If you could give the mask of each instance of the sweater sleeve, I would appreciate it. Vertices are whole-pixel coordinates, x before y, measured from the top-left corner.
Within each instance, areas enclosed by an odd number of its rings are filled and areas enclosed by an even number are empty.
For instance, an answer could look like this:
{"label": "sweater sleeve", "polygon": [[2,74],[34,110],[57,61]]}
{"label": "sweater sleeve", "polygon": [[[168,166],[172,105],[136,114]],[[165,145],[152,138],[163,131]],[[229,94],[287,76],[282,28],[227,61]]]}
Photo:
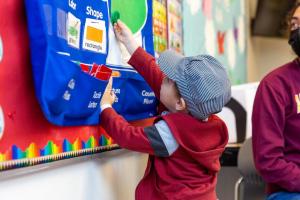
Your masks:
{"label": "sweater sleeve", "polygon": [[178,145],[168,129],[165,125],[158,124],[151,126],[143,128],[144,127],[136,127],[131,125],[121,116],[117,114],[113,108],[105,108],[101,113],[101,125],[113,139],[120,147],[135,151],[146,153],[157,156],[162,157],[167,157],[171,155],[178,147]]}
{"label": "sweater sleeve", "polygon": [[112,108],[107,108],[101,112],[101,125],[112,138],[120,147],[135,151],[143,152],[144,153],[153,154],[153,148],[152,148],[148,139],[142,127],[133,127],[135,126],[129,124],[123,117],[116,113],[114,109]]}
{"label": "sweater sleeve", "polygon": [[146,52],[140,46],[133,54],[130,59],[128,63],[136,69],[139,74],[144,78],[154,92],[156,97],[160,100],[160,90],[162,82],[164,76],[158,65],[156,64],[155,59],[154,57]]}
{"label": "sweater sleeve", "polygon": [[269,183],[275,184],[291,192],[300,192],[300,168],[296,164],[285,159],[283,150],[284,148],[284,138],[283,133],[285,125],[285,103],[284,96],[278,92],[280,89],[274,89],[266,82],[261,82],[255,98],[252,117],[253,145],[254,158],[256,167],[265,181]]}

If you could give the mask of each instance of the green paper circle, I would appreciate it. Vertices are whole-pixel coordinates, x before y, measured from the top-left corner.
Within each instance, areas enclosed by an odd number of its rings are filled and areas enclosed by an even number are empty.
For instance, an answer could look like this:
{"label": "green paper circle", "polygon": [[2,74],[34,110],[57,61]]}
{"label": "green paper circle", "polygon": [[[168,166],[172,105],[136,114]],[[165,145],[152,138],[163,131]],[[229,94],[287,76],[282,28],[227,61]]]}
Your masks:
{"label": "green paper circle", "polygon": [[147,7],[147,0],[125,0],[127,1],[121,0],[112,0],[111,10],[111,14],[112,13],[118,12],[120,16],[121,21],[122,21],[130,28],[133,33],[136,33],[140,31],[143,27],[146,21],[147,17],[148,8]]}

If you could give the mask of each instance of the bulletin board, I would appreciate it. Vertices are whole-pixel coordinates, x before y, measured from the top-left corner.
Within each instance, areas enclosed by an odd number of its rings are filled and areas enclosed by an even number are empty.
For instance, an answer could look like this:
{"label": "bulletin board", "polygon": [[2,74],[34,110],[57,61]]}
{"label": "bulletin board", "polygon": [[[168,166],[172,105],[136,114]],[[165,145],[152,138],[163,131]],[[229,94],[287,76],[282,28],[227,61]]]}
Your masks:
{"label": "bulletin board", "polygon": [[169,48],[174,50],[178,52],[179,53],[183,54],[183,19],[182,10],[183,12],[182,4],[182,0],[168,0],[167,10],[168,16],[168,40]]}
{"label": "bulletin board", "polygon": [[[0,3],[0,118],[0,171],[64,159],[101,152],[118,148],[118,147],[99,125],[90,125],[62,126],[54,124],[46,118],[36,94],[35,85],[35,81],[32,71],[32,59],[31,59],[29,34],[24,1],[20,0],[11,0]],[[136,39],[145,50],[154,55],[153,42],[149,43],[145,40],[145,35],[151,33],[146,36],[152,40],[152,1],[148,0],[143,1],[139,0],[131,1],[126,6],[119,0],[112,0],[110,6],[111,12],[115,11],[120,11],[120,17],[132,30]],[[107,41],[109,45],[106,50],[107,56],[105,64],[115,71],[138,74],[132,68],[126,64],[129,57],[123,46],[119,44],[114,35],[111,23],[107,24]],[[130,122],[135,125],[144,126],[148,125],[153,122],[151,119],[141,120],[137,120]],[[118,95],[122,95],[127,92],[115,87],[117,97],[122,98]],[[66,1],[71,2],[71,6],[75,9],[77,0]],[[83,43],[72,43],[73,47],[79,47]],[[118,101],[115,105],[121,107],[125,105]],[[130,19],[140,18],[140,21],[131,22]],[[133,13],[136,16],[130,18],[129,13]],[[131,12],[138,9],[141,12]],[[77,34],[73,29],[71,33]],[[58,31],[57,34],[62,33]]]}
{"label": "bulletin board", "polygon": [[171,49],[179,53],[184,54],[183,43],[183,14],[182,16],[183,7],[182,0],[153,0],[153,35],[155,55],[156,57],[160,57],[158,55],[167,49]]}
{"label": "bulletin board", "polygon": [[154,49],[156,53],[156,58],[162,52],[168,48],[168,33],[167,28],[168,30],[167,19],[167,0],[153,0],[153,35],[154,45]]}
{"label": "bulletin board", "polygon": [[231,80],[233,84],[240,84],[246,82],[246,72],[247,66],[246,62],[247,48],[246,23],[245,0],[205,0],[199,1],[189,0],[185,0],[183,8],[184,30],[189,30],[184,32],[184,51],[187,56],[190,56],[200,54],[208,54],[217,58],[228,69]]}

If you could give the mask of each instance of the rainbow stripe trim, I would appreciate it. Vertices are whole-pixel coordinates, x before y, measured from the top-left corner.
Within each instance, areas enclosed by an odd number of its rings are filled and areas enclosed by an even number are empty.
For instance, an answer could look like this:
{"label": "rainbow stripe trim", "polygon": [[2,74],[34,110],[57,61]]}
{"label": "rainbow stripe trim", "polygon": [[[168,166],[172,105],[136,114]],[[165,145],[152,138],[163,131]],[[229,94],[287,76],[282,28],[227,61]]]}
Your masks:
{"label": "rainbow stripe trim", "polygon": [[48,141],[46,145],[43,149],[39,149],[35,143],[31,143],[25,151],[23,151],[15,145],[14,145],[6,152],[2,154],[0,152],[0,171],[17,168],[29,166],[61,160],[76,157],[98,153],[119,148],[118,145],[112,143],[112,138],[107,138],[102,134],[98,141],[93,135],[85,142],[77,138],[72,145],[67,139],[63,140],[62,144],[58,145],[51,141]]}

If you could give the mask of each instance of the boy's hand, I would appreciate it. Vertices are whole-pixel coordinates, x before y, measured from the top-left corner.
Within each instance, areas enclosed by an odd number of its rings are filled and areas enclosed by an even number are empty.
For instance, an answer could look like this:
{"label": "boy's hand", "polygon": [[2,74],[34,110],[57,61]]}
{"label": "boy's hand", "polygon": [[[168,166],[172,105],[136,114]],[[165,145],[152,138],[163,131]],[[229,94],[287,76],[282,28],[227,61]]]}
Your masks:
{"label": "boy's hand", "polygon": [[111,106],[115,101],[115,95],[112,89],[112,76],[109,80],[109,82],[105,90],[101,100],[100,105],[101,107],[105,105],[109,105]]}
{"label": "boy's hand", "polygon": [[132,55],[138,47],[138,45],[134,38],[132,33],[130,29],[120,20],[119,20],[114,24],[114,28],[115,34],[117,38],[120,42],[124,44],[129,53]]}

